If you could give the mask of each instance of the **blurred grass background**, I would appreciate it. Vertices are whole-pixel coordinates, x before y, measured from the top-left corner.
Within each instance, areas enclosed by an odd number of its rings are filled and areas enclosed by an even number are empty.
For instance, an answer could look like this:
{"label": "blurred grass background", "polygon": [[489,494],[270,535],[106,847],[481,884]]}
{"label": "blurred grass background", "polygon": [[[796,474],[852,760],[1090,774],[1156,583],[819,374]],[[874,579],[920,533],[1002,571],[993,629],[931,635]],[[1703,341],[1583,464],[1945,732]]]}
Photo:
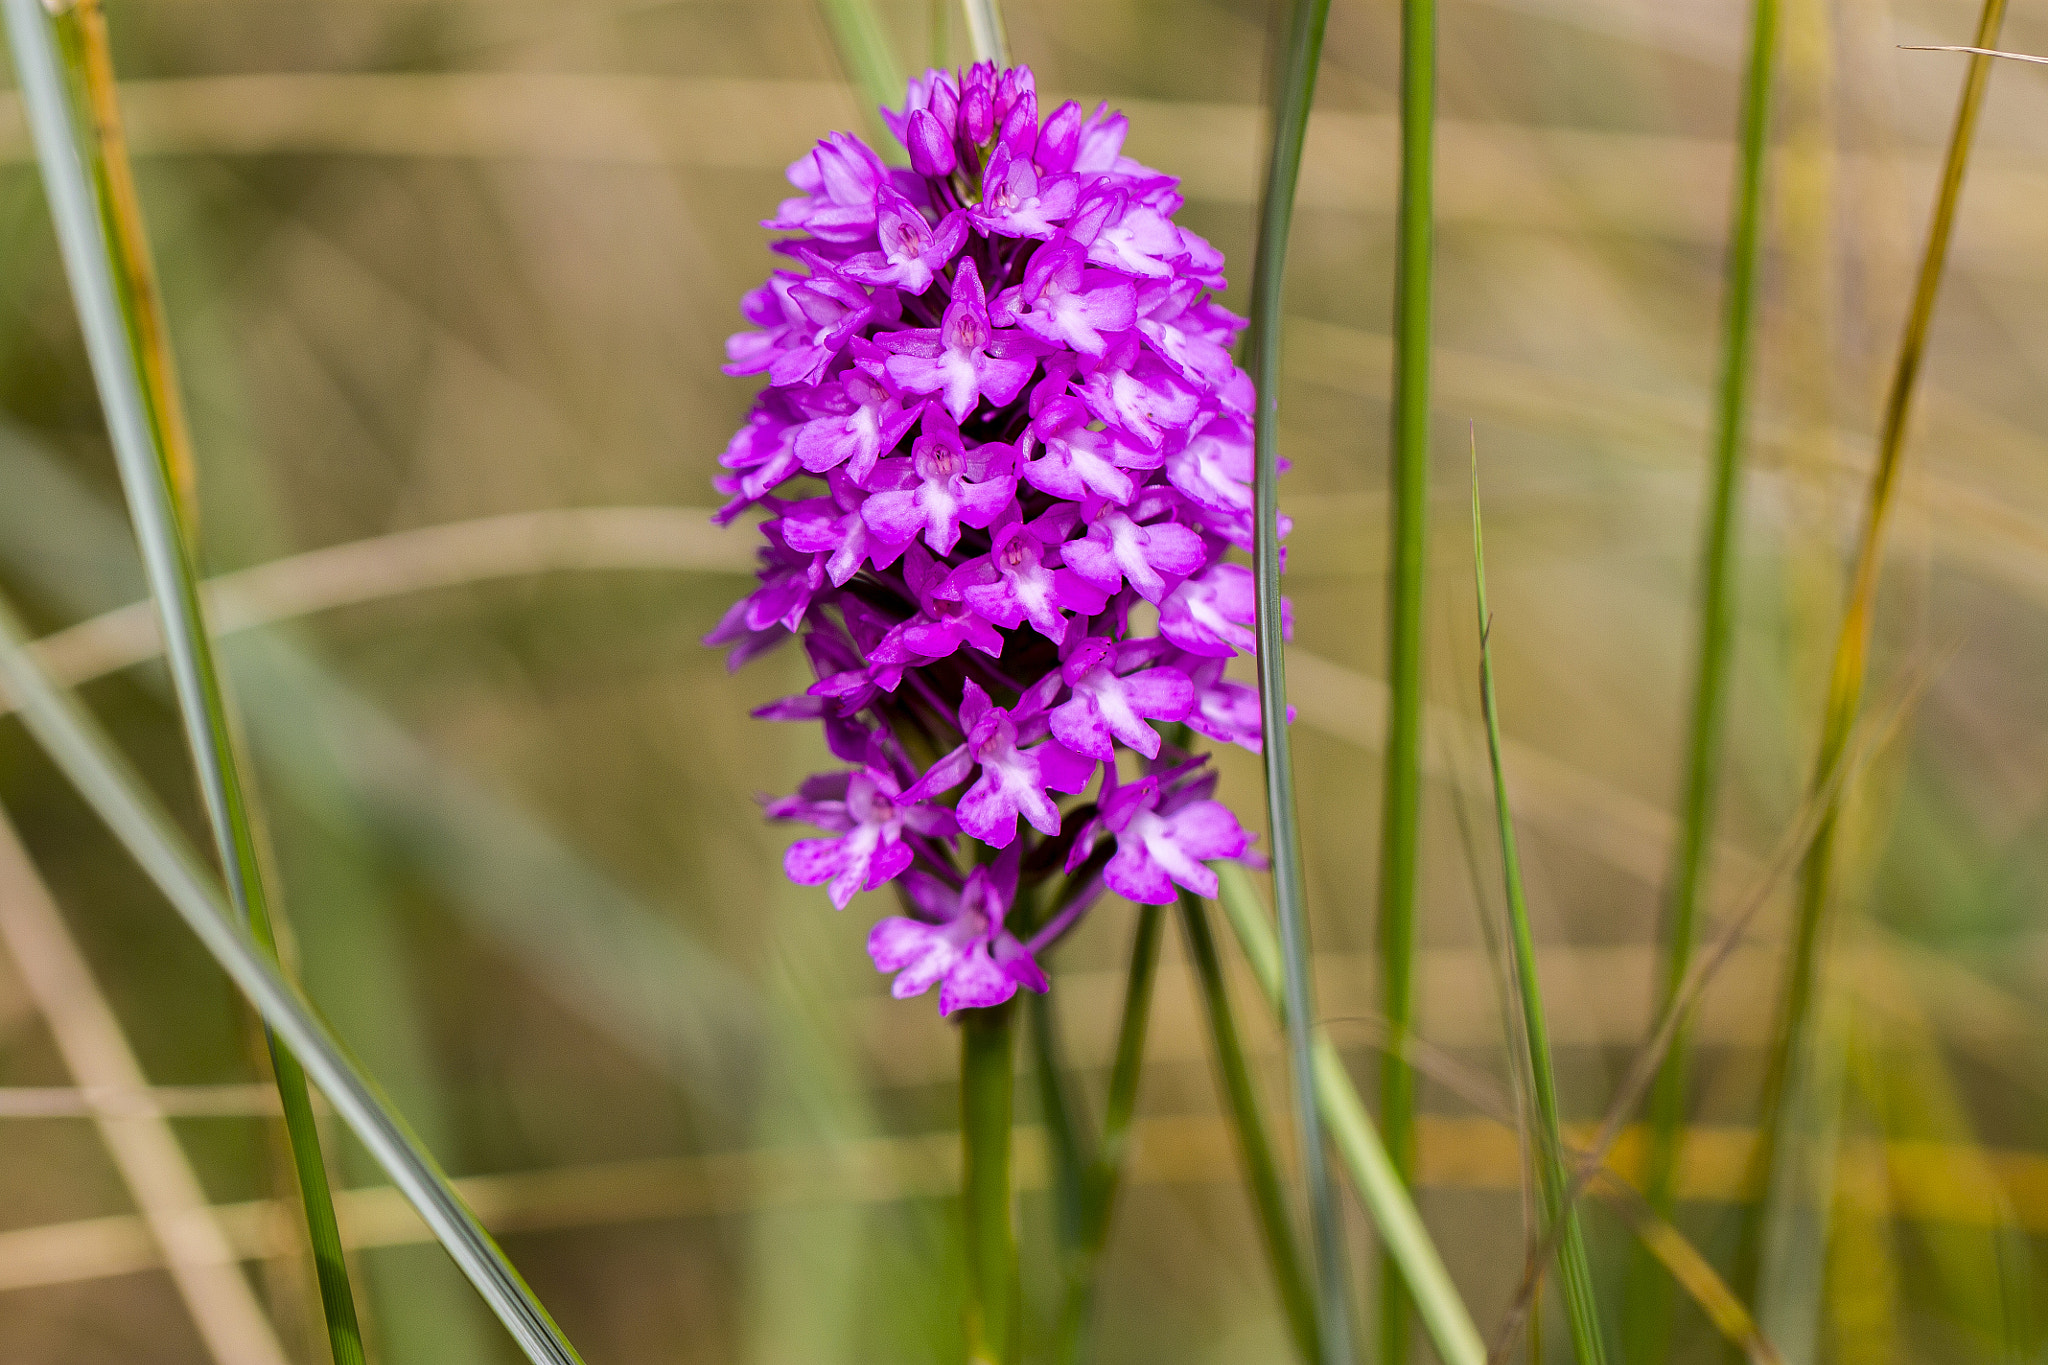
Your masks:
{"label": "blurred grass background", "polygon": [[[493,523],[466,569],[378,584],[357,566],[325,600],[226,640],[284,914],[314,998],[444,1161],[591,1361],[947,1361],[958,1350],[951,1033],[926,1002],[895,1004],[860,951],[873,905],[842,914],[785,880],[756,792],[782,792],[823,760],[809,730],[745,719],[800,683],[793,655],[733,676],[697,641],[742,586],[746,546],[693,531],[690,514],[587,519],[582,541]],[[780,170],[824,130],[860,126],[815,10],[803,0],[111,0],[124,102],[198,447],[205,561],[212,573],[470,519],[559,509],[696,507],[751,385],[722,377],[737,300],[770,265],[758,222],[784,193]],[[1504,1075],[1498,1010],[1455,801],[1479,807],[1465,461],[1469,422],[1481,452],[1496,666],[1567,1121],[1593,1122],[1648,1027],[1693,636],[1694,580],[1745,7],[1730,0],[1467,0],[1444,8],[1431,725],[1419,972],[1421,1036],[1478,1068]],[[1826,1046],[1842,1064],[1824,1291],[1806,1359],[2032,1359],[2048,1231],[2048,72],[1995,71],[1905,475],[1882,601],[1873,692],[1937,667],[1852,805],[1847,911],[1827,968]],[[1708,903],[1745,891],[1799,802],[1883,385],[1964,60],[1897,44],[1965,42],[1968,0],[1787,0],[1723,839]],[[1322,1007],[1370,1080],[1394,143],[1394,7],[1339,0],[1311,127],[1289,284],[1283,507],[1294,517],[1296,741]],[[0,798],[294,1360],[324,1359],[258,1036],[213,966],[17,726],[0,729]],[[0,1361],[209,1359],[88,1111],[152,1099],[62,1047],[30,965],[0,952]],[[52,633],[143,595],[19,106],[0,95],[0,583]],[[1100,1359],[1283,1360],[1287,1343],[1219,1116],[1199,1011],[1170,935],[1141,1107],[1101,1303]],[[1265,14],[1252,0],[1009,0],[1012,47],[1053,100],[1110,98],[1132,116],[1131,150],[1179,176],[1203,232],[1248,283]],[[1781,904],[1704,1001],[1680,1227],[1726,1265],[1774,993]],[[380,1360],[511,1361],[510,1345],[370,1166],[336,1133],[349,1234]],[[1482,1326],[1502,1308],[1521,1266],[1514,1136],[1426,1082],[1423,1208]],[[198,837],[203,830],[161,667],[114,649],[85,691]],[[1132,917],[1114,902],[1058,953],[1059,1020],[1099,1091]],[[1595,1266],[1617,1302],[1630,1244],[1620,1224],[1589,1214]],[[933,41],[930,9],[881,3],[906,67]],[[1277,1036],[1245,1007],[1277,1122],[1284,1078]],[[2048,13],[2016,5],[2005,44],[2048,51]],[[1228,758],[1225,795],[1251,819],[1256,763]],[[1705,1318],[1685,1310],[1674,1358],[1718,1349]],[[28,870],[0,862],[0,900],[33,898]],[[1026,1281],[1050,1210],[1027,1195]]]}

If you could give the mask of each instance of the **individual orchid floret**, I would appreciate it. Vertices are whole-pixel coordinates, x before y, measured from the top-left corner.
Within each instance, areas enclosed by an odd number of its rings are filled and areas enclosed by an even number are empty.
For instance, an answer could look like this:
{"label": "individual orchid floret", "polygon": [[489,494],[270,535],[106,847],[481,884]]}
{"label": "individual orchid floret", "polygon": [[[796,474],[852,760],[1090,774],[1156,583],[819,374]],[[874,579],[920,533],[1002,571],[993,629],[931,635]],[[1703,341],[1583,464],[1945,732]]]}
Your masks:
{"label": "individual orchid floret", "polygon": [[881,887],[909,870],[916,856],[906,837],[948,838],[958,831],[952,813],[936,806],[903,803],[897,778],[882,768],[868,766],[856,771],[815,777],[803,784],[798,796],[768,803],[767,814],[773,819],[800,819],[840,833],[838,838],[799,840],[785,854],[785,871],[799,885],[826,885],[834,907],[844,910],[856,893]]}
{"label": "individual orchid floret", "polygon": [[1213,898],[1219,891],[1218,875],[1206,865],[1211,860],[1241,858],[1250,847],[1250,839],[1228,808],[1205,796],[1212,780],[1163,795],[1160,777],[1149,776],[1135,783],[1106,791],[1102,798],[1099,825],[1115,836],[1117,847],[1104,869],[1104,879],[1111,889],[1128,899],[1143,904],[1169,904],[1176,898],[1175,884],[1198,895]]}
{"label": "individual orchid floret", "polygon": [[775,217],[762,224],[772,230],[805,231],[824,242],[847,243],[863,241],[874,229],[876,193],[888,182],[888,171],[882,160],[855,135],[834,132],[789,168],[788,179],[806,194],[783,202]]}
{"label": "individual orchid floret", "polygon": [[847,277],[865,284],[890,286],[919,295],[931,286],[935,273],[950,263],[968,237],[968,221],[963,211],[950,212],[934,228],[914,205],[893,189],[882,188],[876,198],[876,233],[881,249],[852,256],[840,268]]}
{"label": "individual orchid floret", "polygon": [[1112,430],[1091,429],[1087,409],[1078,399],[1068,396],[1051,400],[1033,423],[1032,434],[1045,443],[1045,454],[1023,466],[1022,476],[1030,485],[1057,498],[1079,503],[1093,497],[1126,506],[1135,498],[1138,484],[1132,473],[1158,466],[1159,456]]}
{"label": "individual orchid floret", "polygon": [[1126,581],[1145,600],[1157,605],[1172,587],[1207,564],[1208,550],[1198,533],[1167,519],[1140,524],[1138,517],[1159,517],[1165,497],[1150,493],[1133,515],[1116,508],[1104,508],[1090,519],[1086,536],[1061,547],[1064,561],[1075,574],[1104,593],[1116,593]]}
{"label": "individual orchid floret", "polygon": [[965,684],[959,720],[967,742],[934,764],[911,791],[915,799],[927,799],[956,787],[978,768],[981,776],[959,801],[956,814],[962,829],[991,848],[1006,848],[1015,840],[1019,815],[1042,835],[1058,834],[1062,819],[1047,790],[1076,794],[1085,788],[1098,765],[1050,739],[1027,748],[1019,748],[1019,722],[1045,722],[1041,711],[1033,711],[1028,698],[1014,712],[994,705],[983,689],[970,679]]}
{"label": "individual orchid floret", "polygon": [[1028,158],[1029,152],[1014,155],[1009,144],[997,143],[983,174],[981,201],[970,210],[975,225],[988,234],[1050,240],[1074,210],[1078,196],[1073,180],[1062,176],[1041,177]]}
{"label": "individual orchid floret", "polygon": [[1058,556],[1073,517],[1057,507],[1030,524],[1014,519],[993,529],[990,554],[965,563],[950,577],[947,588],[979,616],[1009,630],[1025,621],[1056,646],[1066,640],[1070,612],[1089,617],[1104,610],[1106,593],[1058,564]]}
{"label": "individual orchid floret", "polygon": [[1017,315],[1017,326],[1051,346],[1064,346],[1091,357],[1103,357],[1109,346],[1103,334],[1128,330],[1136,323],[1136,288],[1127,278],[1110,271],[1086,268],[1086,254],[1073,243],[1057,242],[1038,250],[1026,270],[1021,297],[1031,310]]}
{"label": "individual orchid floret", "polygon": [[[864,520],[880,539],[901,543],[919,535],[936,554],[945,555],[959,542],[962,526],[988,527],[1012,504],[1016,488],[1015,453],[1010,447],[988,442],[968,449],[942,409],[926,409],[923,434],[915,443],[910,461],[889,460],[877,477],[901,481],[905,486],[871,494],[862,507]],[[913,478],[902,479],[906,464]]]}
{"label": "individual orchid floret", "polygon": [[1189,653],[1222,658],[1256,650],[1256,639],[1251,629],[1256,613],[1256,588],[1251,572],[1240,565],[1224,563],[1212,567],[1201,576],[1183,583],[1160,607],[1160,634]]}
{"label": "individual orchid floret", "polygon": [[998,1005],[1012,998],[1020,987],[1042,994],[1050,987],[1047,978],[1029,951],[1004,925],[1017,891],[1019,858],[1015,848],[988,867],[977,868],[957,892],[929,874],[914,872],[906,882],[905,893],[919,917],[894,916],[880,921],[869,934],[868,951],[878,971],[896,974],[890,990],[896,999],[914,998],[940,983],[940,1013]]}
{"label": "individual orchid floret", "polygon": [[900,387],[915,394],[943,394],[943,404],[956,422],[964,422],[982,398],[999,408],[1013,401],[1028,382],[1035,365],[1032,338],[1013,330],[998,335],[991,324],[985,293],[974,260],[963,256],[955,271],[952,296],[938,329],[916,329],[882,334],[877,340],[896,353],[887,360],[887,373]]}
{"label": "individual orchid floret", "polygon": [[[1261,751],[1263,729],[1260,698],[1255,688],[1223,678],[1226,659],[1183,654],[1177,662],[1194,687],[1194,702],[1184,719],[1190,728],[1212,740],[1234,744],[1256,753]],[[1295,711],[1291,705],[1287,713],[1291,722]]]}
{"label": "individual orchid floret", "polygon": [[1071,698],[1051,711],[1049,721],[1053,736],[1074,753],[1113,764],[1115,739],[1151,760],[1161,752],[1161,738],[1147,720],[1180,721],[1187,717],[1194,702],[1194,689],[1187,676],[1173,667],[1138,667],[1158,655],[1150,641],[1131,641],[1121,647],[1103,638],[1088,638],[1066,656],[1061,673],[1071,689]]}
{"label": "individual orchid floret", "polygon": [[[858,367],[847,370],[836,383],[814,391],[811,404],[824,413],[805,424],[794,434],[793,454],[808,473],[823,474],[843,464],[856,484],[867,480],[880,456],[894,448],[922,415],[924,404],[918,403],[905,407],[882,380]],[[854,351],[874,350],[871,343],[855,341]]]}

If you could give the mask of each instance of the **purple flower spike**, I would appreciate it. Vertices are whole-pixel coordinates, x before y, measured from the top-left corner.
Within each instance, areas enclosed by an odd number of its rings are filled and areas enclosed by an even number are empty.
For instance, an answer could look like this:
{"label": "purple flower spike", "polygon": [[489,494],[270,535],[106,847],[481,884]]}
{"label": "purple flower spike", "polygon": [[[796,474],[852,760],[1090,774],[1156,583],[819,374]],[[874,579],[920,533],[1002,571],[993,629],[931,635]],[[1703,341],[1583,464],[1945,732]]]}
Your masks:
{"label": "purple flower spike", "polygon": [[1214,897],[1220,888],[1216,874],[1206,864],[1209,860],[1244,856],[1251,841],[1228,808],[1213,800],[1162,801],[1158,778],[1148,777],[1137,783],[1115,789],[1103,799],[1101,822],[1117,839],[1117,850],[1104,869],[1105,882],[1120,895],[1142,904],[1170,904],[1176,897],[1174,883],[1203,897]]}
{"label": "purple flower spike", "polygon": [[[760,546],[757,582],[708,636],[734,666],[793,637],[801,641],[815,682],[754,712],[761,719],[818,724],[841,770],[810,779],[767,813],[817,823],[827,834],[792,846],[784,869],[843,907],[860,892],[895,884],[907,910],[875,926],[869,951],[903,997],[940,985],[940,1009],[982,1008],[1047,985],[1037,960],[1113,889],[1156,904],[1181,887],[1213,892],[1205,860],[1244,855],[1245,833],[1211,797],[1217,778],[1160,727],[1175,721],[1215,742],[1260,746],[1258,697],[1225,669],[1254,644],[1252,576],[1225,556],[1253,539],[1252,381],[1230,359],[1241,321],[1215,301],[1224,284],[1222,254],[1175,222],[1178,181],[1125,155],[1126,118],[1064,102],[1042,121],[1031,71],[982,63],[958,73],[926,71],[883,121],[910,154],[897,170],[851,134],[831,134],[789,169],[798,192],[769,221],[787,264],[741,302],[745,329],[727,342],[727,373],[766,377],[745,423],[720,456],[718,525],[749,517]],[[1003,925],[1011,905],[1061,863],[1107,869],[1064,887],[1022,942]],[[1150,776],[1121,787],[1117,771],[1136,762]],[[1100,777],[1095,817],[1077,799]]]}
{"label": "purple flower spike", "polygon": [[1091,638],[1067,657],[1062,671],[1073,692],[1070,700],[1050,712],[1051,733],[1067,748],[1086,757],[1114,762],[1113,738],[1151,759],[1158,756],[1162,741],[1145,719],[1179,721],[1188,716],[1196,695],[1187,675],[1172,667],[1154,667],[1120,677],[1119,668],[1146,649],[1142,641],[1121,650],[1105,639]]}
{"label": "purple flower spike", "polygon": [[918,394],[943,394],[945,406],[956,422],[964,422],[982,397],[998,407],[1012,403],[1028,381],[1035,366],[1028,337],[1014,331],[999,335],[993,329],[979,273],[971,257],[960,260],[953,283],[953,294],[939,328],[887,333],[878,338],[883,345],[898,352],[887,360],[887,374],[904,389]]}
{"label": "purple flower spike", "polygon": [[871,932],[867,948],[878,970],[896,975],[890,990],[896,999],[922,995],[935,983],[941,983],[939,1005],[942,1016],[958,1009],[993,1006],[1009,1000],[1020,987],[1042,994],[1050,987],[1047,978],[1028,950],[1003,926],[1017,887],[1018,859],[1013,850],[990,867],[976,869],[958,892],[924,873],[912,874],[905,891],[922,918],[892,917],[880,921]]}

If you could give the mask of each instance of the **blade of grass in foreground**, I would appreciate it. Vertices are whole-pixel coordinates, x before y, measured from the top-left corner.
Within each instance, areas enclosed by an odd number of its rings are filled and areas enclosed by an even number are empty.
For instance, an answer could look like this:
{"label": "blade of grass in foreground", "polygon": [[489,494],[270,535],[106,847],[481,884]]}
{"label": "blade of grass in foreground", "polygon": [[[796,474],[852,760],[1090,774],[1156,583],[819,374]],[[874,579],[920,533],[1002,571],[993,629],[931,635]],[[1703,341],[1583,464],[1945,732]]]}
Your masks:
{"label": "blade of grass in foreground", "polygon": [[877,110],[886,105],[893,107],[905,97],[907,81],[885,32],[869,0],[817,0],[843,67],[860,94],[873,148],[890,163],[908,165],[908,154],[888,131]]}
{"label": "blade of grass in foreground", "polygon": [[72,696],[54,686],[28,651],[25,631],[10,605],[0,600],[0,679],[36,738],[293,1055],[300,1058],[324,1095],[413,1206],[535,1365],[581,1365],[576,1352],[423,1147],[357,1068],[297,988],[236,924],[218,884],[105,734]]}
{"label": "blade of grass in foreground", "polygon": [[998,0],[962,0],[971,50],[976,61],[991,61],[1000,69],[1010,65],[1007,34]]}
{"label": "blade of grass in foreground", "polygon": [[1555,1078],[1504,770],[1490,644],[1491,615],[1488,605],[1475,445],[1472,495],[1473,541],[1480,649],[1480,691],[1492,774],[1513,960],[1523,1017],[1523,1029],[1540,1152],[1539,1169],[1548,1225],[1562,1227],[1559,1255],[1561,1279],[1575,1354],[1581,1365],[1599,1365],[1605,1358],[1599,1314],[1561,1133]]}
{"label": "blade of grass in foreground", "polygon": [[[1994,58],[1972,54],[1947,150],[1930,228],[1883,413],[1877,459],[1856,550],[1849,598],[1836,641],[1815,769],[1815,786],[1827,781],[1838,768],[1859,711],[1865,686],[1884,535],[1893,504],[1913,399],[1938,298],[1970,154]],[[1841,801],[1839,791],[1824,802],[1820,823],[1803,863],[1791,949],[1771,1045],[1760,1108],[1759,1139],[1752,1160],[1759,1197],[1745,1218],[1738,1255],[1738,1287],[1752,1303],[1772,1272],[1764,1262],[1772,1224],[1786,1196],[1792,1145],[1789,1129],[1798,1106],[1787,1102],[1801,1087],[1808,1068],[1818,1000],[1819,961],[1826,941]],[[2006,10],[2006,0],[1984,0],[1974,47],[1994,49]]]}
{"label": "blade of grass in foreground", "polygon": [[[1327,1033],[1319,1027],[1313,1042],[1313,1090],[1336,1147],[1388,1253],[1402,1268],[1408,1292],[1440,1358],[1448,1365],[1485,1365],[1487,1350],[1437,1251],[1405,1185],[1398,1178],[1378,1132]],[[1275,1016],[1286,1017],[1283,952],[1248,874],[1234,862],[1215,865],[1220,885],[1218,901]]]}
{"label": "blade of grass in foreground", "polygon": [[[1414,1185],[1416,1084],[1402,1046],[1412,1025],[1415,924],[1420,827],[1423,660],[1430,436],[1433,257],[1433,169],[1436,56],[1436,0],[1402,0],[1401,173],[1397,233],[1388,598],[1387,733],[1384,755],[1378,934],[1384,1012],[1393,1031],[1392,1045],[1381,1061],[1381,1120],[1390,1156],[1404,1184]],[[1380,1358],[1387,1365],[1401,1365],[1407,1354],[1409,1310],[1400,1268],[1382,1256],[1379,1312]]]}
{"label": "blade of grass in foreground", "polygon": [[[1754,0],[1741,115],[1740,157],[1728,254],[1719,397],[1714,426],[1714,465],[1703,547],[1693,699],[1681,800],[1681,826],[1666,908],[1664,953],[1659,983],[1658,1014],[1668,1008],[1690,968],[1715,825],[1736,610],[1738,533],[1763,232],[1763,206],[1778,33],[1779,0]],[[1679,1138],[1684,1124],[1688,1077],[1687,1038],[1682,1030],[1671,1044],[1652,1091],[1644,1195],[1659,1218],[1671,1217]],[[1672,1307],[1667,1280],[1646,1252],[1638,1255],[1625,1301],[1627,1358],[1649,1361],[1663,1355]]]}
{"label": "blade of grass in foreground", "polygon": [[[160,322],[140,316],[142,292],[120,287],[124,273],[107,229],[109,216],[125,220],[115,239],[139,244],[143,233],[132,198],[99,202],[81,157],[78,130],[49,17],[37,0],[7,0],[7,26],[45,185],[150,587],[163,625],[166,653],[200,789],[233,903],[255,943],[275,961],[276,947],[249,817],[239,779],[226,710],[199,604],[197,576],[172,482],[173,461],[161,441],[176,403],[162,394],[152,402],[144,386],[145,375],[169,381],[169,361],[138,368],[136,354],[166,347]],[[330,1347],[337,1365],[359,1365],[364,1359],[360,1330],[307,1084],[296,1059],[271,1036],[270,1056],[306,1217]],[[79,58],[89,66],[78,82],[91,89],[92,45],[105,31],[88,22],[80,28]],[[126,165],[100,174],[102,185],[129,182]],[[100,153],[119,150],[100,138],[92,144]]]}
{"label": "blade of grass in foreground", "polygon": [[1321,1117],[1315,1101],[1312,1035],[1314,1010],[1302,866],[1287,727],[1282,605],[1279,582],[1277,416],[1281,311],[1287,246],[1304,142],[1328,11],[1328,0],[1295,0],[1287,9],[1272,93],[1271,138],[1261,202],[1247,348],[1256,392],[1254,573],[1257,581],[1255,632],[1273,882],[1285,962],[1286,1023],[1300,1151],[1308,1197],[1322,1360],[1335,1363],[1352,1360],[1349,1288],[1340,1209],[1323,1144]]}

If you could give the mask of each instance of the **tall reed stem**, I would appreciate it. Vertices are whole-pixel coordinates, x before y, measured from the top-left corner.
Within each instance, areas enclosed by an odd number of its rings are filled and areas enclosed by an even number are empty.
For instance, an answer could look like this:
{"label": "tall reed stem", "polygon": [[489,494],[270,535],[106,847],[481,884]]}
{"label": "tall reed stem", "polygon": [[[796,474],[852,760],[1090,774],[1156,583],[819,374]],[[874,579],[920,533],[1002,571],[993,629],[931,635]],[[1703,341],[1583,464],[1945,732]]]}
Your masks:
{"label": "tall reed stem", "polygon": [[1523,1028],[1541,1158],[1539,1168],[1548,1224],[1562,1227],[1559,1256],[1567,1316],[1576,1357],[1582,1365],[1598,1365],[1606,1359],[1599,1316],[1561,1130],[1558,1098],[1514,828],[1501,753],[1500,729],[1490,646],[1491,615],[1488,605],[1475,451],[1473,490],[1473,541],[1480,648],[1480,692],[1488,742],[1517,990],[1523,1014]]}
{"label": "tall reed stem", "polygon": [[[1391,1034],[1380,1072],[1382,1130],[1397,1173],[1411,1187],[1414,1180],[1416,1083],[1404,1052],[1414,1013],[1413,975],[1420,816],[1424,617],[1430,438],[1433,259],[1433,172],[1436,46],[1436,0],[1403,0],[1400,87],[1401,169],[1397,227],[1388,602],[1388,715],[1384,761],[1378,934],[1384,1010]],[[1409,1304],[1400,1268],[1383,1256],[1380,1269],[1380,1356],[1387,1365],[1399,1365],[1407,1356]]]}
{"label": "tall reed stem", "polygon": [[1277,411],[1280,375],[1280,323],[1287,246],[1304,142],[1328,11],[1328,0],[1295,0],[1288,8],[1274,72],[1271,142],[1262,194],[1247,345],[1256,390],[1254,571],[1257,585],[1256,643],[1273,879],[1285,965],[1287,1032],[1296,1120],[1310,1215],[1321,1360],[1334,1364],[1352,1360],[1349,1288],[1340,1209],[1326,1154],[1312,1076],[1314,1007],[1302,865],[1287,727],[1278,523]]}
{"label": "tall reed stem", "polygon": [[969,1360],[975,1365],[1010,1365],[1017,1360],[1020,1341],[1018,1266],[1012,1216],[1011,1152],[1014,1096],[1012,1004],[961,1011],[963,1188],[969,1295],[967,1326]]}
{"label": "tall reed stem", "polygon": [[[276,944],[225,703],[199,600],[188,509],[179,508],[179,459],[189,479],[189,447],[166,446],[166,435],[184,429],[176,395],[166,387],[174,374],[148,260],[144,229],[115,114],[105,27],[95,8],[79,15],[72,27],[72,78],[94,109],[94,136],[81,140],[50,20],[37,0],[7,0],[8,27],[50,204],[150,588],[160,617],[179,710],[232,903],[259,949],[275,963]],[[359,1365],[365,1356],[306,1078],[292,1054],[270,1034],[269,1051],[306,1216],[329,1341],[336,1365]],[[81,144],[90,149],[92,172],[81,158]]]}
{"label": "tall reed stem", "polygon": [[1179,901],[1181,927],[1205,1010],[1220,1083],[1267,1257],[1296,1351],[1305,1363],[1321,1359],[1314,1298],[1305,1273],[1286,1197],[1233,1014],[1219,956],[1201,900],[1184,892]]}
{"label": "tall reed stem", "polygon": [[[1835,645],[1814,776],[1815,790],[1828,787],[1845,751],[1864,693],[1884,534],[1893,507],[1907,430],[1993,57],[1972,55],[1946,152],[1930,228],[1883,412],[1876,463],[1854,559],[1849,597]],[[1788,1103],[1808,1071],[1817,1011],[1819,963],[1827,938],[1835,851],[1843,798],[1838,788],[1826,798],[1816,834],[1803,862],[1793,939],[1765,1076],[1753,1170],[1759,1197],[1746,1216],[1739,1252],[1738,1287],[1751,1302],[1768,1268],[1763,1264],[1767,1231],[1787,1193],[1791,1117],[1798,1107]],[[1984,0],[1974,47],[1995,48],[2007,0]]]}
{"label": "tall reed stem", "polygon": [[[1779,0],[1754,0],[1739,130],[1740,154],[1728,250],[1719,399],[1715,416],[1712,483],[1703,541],[1696,672],[1681,801],[1681,826],[1666,908],[1666,938],[1658,994],[1658,1018],[1668,1010],[1690,968],[1715,825],[1736,611],[1738,557],[1736,552],[1754,344],[1772,94],[1778,48]],[[1650,1138],[1643,1192],[1653,1212],[1668,1221],[1687,1100],[1688,1038],[1683,1029],[1674,1039],[1654,1083],[1650,1103]],[[1668,1277],[1647,1253],[1638,1253],[1626,1302],[1628,1357],[1646,1361],[1662,1355],[1668,1337],[1671,1302]]]}

